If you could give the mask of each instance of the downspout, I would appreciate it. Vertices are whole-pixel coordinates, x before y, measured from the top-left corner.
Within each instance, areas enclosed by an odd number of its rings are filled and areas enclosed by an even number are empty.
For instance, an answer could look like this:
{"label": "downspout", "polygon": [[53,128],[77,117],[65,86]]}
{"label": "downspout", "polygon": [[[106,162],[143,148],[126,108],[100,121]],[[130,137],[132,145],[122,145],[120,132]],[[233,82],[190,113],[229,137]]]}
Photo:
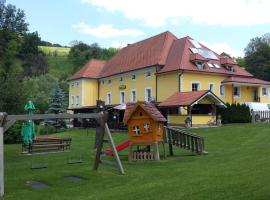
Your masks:
{"label": "downspout", "polygon": [[100,83],[99,79],[97,79],[98,83],[98,99],[97,100],[101,99],[100,98]]}
{"label": "downspout", "polygon": [[156,94],[156,102],[158,102],[158,98],[157,87],[157,67],[155,67],[156,71],[155,75],[155,79],[156,85],[155,84],[156,88],[155,86]]}
{"label": "downspout", "polygon": [[183,70],[178,76],[178,91],[181,92],[181,77],[183,73]]}

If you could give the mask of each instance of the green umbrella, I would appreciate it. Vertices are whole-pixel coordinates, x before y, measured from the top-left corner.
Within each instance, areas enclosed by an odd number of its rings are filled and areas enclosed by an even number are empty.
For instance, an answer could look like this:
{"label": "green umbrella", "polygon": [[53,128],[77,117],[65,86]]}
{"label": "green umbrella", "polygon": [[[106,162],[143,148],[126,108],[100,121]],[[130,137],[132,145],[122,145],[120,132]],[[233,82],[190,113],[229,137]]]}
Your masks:
{"label": "green umbrella", "polygon": [[[26,121],[28,122],[23,123],[21,134],[22,134],[22,139],[24,144],[28,145],[33,143],[33,139],[35,138],[35,129],[34,122],[31,120]],[[27,112],[28,111],[29,116],[31,116],[32,115],[34,110],[35,110],[35,107],[32,101],[28,101],[24,108]]]}
{"label": "green umbrella", "polygon": [[[36,110],[35,106],[32,101],[28,101],[24,108],[26,111],[32,111]],[[30,114],[30,113],[29,112],[29,114]]]}

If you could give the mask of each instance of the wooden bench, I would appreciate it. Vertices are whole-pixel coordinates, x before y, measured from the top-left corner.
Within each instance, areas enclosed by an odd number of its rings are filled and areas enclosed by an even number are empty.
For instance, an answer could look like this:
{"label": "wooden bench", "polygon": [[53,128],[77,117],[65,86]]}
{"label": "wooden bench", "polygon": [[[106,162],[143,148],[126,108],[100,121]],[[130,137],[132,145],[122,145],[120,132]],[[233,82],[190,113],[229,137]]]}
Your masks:
{"label": "wooden bench", "polygon": [[31,145],[23,145],[23,150],[29,152],[27,153],[31,153],[41,151],[49,151],[53,150],[60,151],[70,150],[71,144],[71,138],[50,137],[49,137],[39,137],[35,139]]}

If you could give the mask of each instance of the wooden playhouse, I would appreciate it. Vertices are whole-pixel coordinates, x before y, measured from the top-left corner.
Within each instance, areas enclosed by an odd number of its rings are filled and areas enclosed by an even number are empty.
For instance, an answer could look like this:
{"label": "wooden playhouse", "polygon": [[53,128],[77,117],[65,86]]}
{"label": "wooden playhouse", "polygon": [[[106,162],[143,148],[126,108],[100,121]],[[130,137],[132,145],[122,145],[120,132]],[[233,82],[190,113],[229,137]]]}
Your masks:
{"label": "wooden playhouse", "polygon": [[[166,120],[163,116],[155,106],[154,104],[146,102],[139,102],[135,103],[127,103],[125,112],[124,117],[124,123],[127,124],[130,142],[129,151],[129,160],[159,160],[159,156],[158,145],[159,143],[163,142],[164,123]],[[134,147],[138,148],[134,151],[133,149]],[[150,150],[152,146],[152,151]]]}

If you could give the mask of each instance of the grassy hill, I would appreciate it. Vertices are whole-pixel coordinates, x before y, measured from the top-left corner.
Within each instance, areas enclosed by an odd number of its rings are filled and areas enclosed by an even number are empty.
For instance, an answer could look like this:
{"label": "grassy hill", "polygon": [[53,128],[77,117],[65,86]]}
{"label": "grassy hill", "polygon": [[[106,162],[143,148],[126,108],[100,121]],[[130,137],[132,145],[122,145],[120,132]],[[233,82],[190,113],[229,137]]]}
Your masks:
{"label": "grassy hill", "polygon": [[43,46],[39,46],[39,49],[45,53],[48,57],[48,64],[49,74],[56,78],[68,78],[74,71],[75,66],[72,63],[68,58],[68,54],[70,50],[70,48],[60,47],[53,47]]}

